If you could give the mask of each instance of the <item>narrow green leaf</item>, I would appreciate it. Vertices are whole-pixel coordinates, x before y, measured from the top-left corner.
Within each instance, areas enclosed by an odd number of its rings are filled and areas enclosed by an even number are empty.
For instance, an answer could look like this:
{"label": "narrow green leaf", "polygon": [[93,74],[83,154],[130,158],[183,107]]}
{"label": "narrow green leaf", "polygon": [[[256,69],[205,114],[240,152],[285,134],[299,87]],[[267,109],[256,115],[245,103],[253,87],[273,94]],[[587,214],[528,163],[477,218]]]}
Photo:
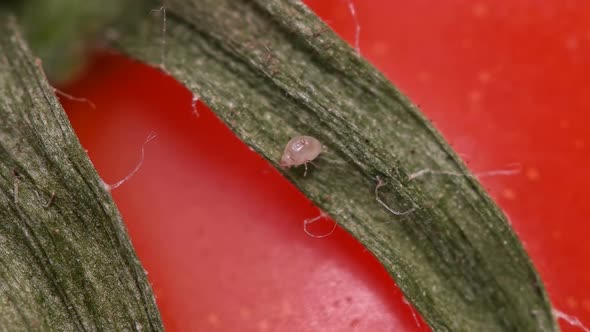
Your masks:
{"label": "narrow green leaf", "polygon": [[[294,136],[304,134],[317,137],[328,149],[305,178],[301,169],[283,170],[284,174],[301,190],[371,251],[390,273],[407,297],[436,331],[558,331],[545,290],[528,257],[504,216],[440,135],[414,105],[377,71],[360,57],[298,0],[168,0],[166,34],[162,41],[162,18],[145,17],[141,22],[132,21],[121,28],[117,47],[129,54],[161,67],[184,84],[211,107],[242,139],[276,166],[286,143]],[[424,168],[462,174],[458,176],[428,173],[411,180],[409,176]],[[376,197],[375,190],[378,183],[384,184]],[[395,212],[412,211],[400,216]],[[149,3],[154,9],[160,6],[156,3]]]}
{"label": "narrow green leaf", "polygon": [[22,38],[20,29],[16,25],[14,18],[0,12],[0,298],[0,331],[158,331],[163,329],[150,286],[128,238],[120,216],[110,196],[78,141],[65,114],[46,79]]}

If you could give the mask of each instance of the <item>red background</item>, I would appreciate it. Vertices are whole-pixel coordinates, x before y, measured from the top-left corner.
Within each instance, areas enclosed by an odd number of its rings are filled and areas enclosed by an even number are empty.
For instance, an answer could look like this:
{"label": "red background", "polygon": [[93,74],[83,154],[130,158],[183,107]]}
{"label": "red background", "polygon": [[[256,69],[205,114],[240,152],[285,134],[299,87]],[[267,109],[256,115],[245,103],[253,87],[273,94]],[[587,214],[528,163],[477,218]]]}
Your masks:
{"label": "red background", "polygon": [[[191,94],[168,76],[121,56],[101,54],[78,82],[64,89],[75,96],[89,98],[96,106],[96,111],[84,103],[62,99],[78,135],[103,179],[113,184],[129,173],[140,157],[142,145],[151,130],[159,136],[145,146],[145,162],[137,174],[113,192],[136,249],[152,283],[167,331],[428,331],[423,322],[415,320],[399,289],[371,255],[341,228],[328,238],[314,239],[303,233],[303,220],[319,215],[319,211],[260,157],[243,145],[204,105],[198,103],[199,117],[192,115]],[[513,163],[521,164],[521,174],[480,178],[483,184],[509,217],[544,280],[555,307],[590,325],[590,248],[587,244],[590,184],[588,174],[590,132],[587,128],[590,104],[590,1],[480,1],[456,0],[434,1],[353,0],[361,27],[360,52],[415,101],[476,173],[504,169]],[[354,44],[355,25],[346,0],[308,0],[308,4],[343,37]],[[318,222],[311,230],[319,233],[331,229],[331,220]],[[562,324],[564,331],[576,331],[574,327]]]}

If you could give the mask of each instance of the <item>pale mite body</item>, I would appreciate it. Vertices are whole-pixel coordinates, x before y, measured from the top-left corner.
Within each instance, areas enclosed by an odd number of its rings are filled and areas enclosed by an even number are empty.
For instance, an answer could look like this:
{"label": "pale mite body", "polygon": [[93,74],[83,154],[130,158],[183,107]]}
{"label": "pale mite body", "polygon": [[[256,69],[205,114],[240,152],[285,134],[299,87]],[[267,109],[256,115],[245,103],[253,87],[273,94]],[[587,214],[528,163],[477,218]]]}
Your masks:
{"label": "pale mite body", "polygon": [[305,166],[307,172],[307,163],[313,161],[323,150],[322,145],[316,138],[309,136],[298,136],[291,139],[287,144],[279,164],[283,167],[289,167],[303,165]]}

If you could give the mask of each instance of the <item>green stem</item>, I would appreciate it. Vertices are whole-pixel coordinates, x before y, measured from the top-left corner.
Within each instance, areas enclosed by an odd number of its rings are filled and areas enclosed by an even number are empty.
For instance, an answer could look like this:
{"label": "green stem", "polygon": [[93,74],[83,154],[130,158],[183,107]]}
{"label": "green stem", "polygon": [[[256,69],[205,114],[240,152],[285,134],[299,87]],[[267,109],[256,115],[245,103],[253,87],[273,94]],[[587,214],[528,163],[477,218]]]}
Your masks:
{"label": "green stem", "polygon": [[134,252],[117,209],[75,135],[65,114],[40,68],[40,64],[31,54],[13,17],[0,12],[0,251],[0,326],[2,330],[19,331],[47,330],[56,331],[158,331],[163,329],[152,292],[144,271]]}
{"label": "green stem", "polygon": [[[300,169],[282,170],[296,186],[361,242],[378,258],[434,330],[443,331],[558,331],[545,290],[521,244],[502,213],[440,135],[414,105],[376,70],[360,57],[299,1],[277,0],[168,0],[167,5],[167,30],[165,42],[159,39],[162,33],[161,17],[133,21],[121,28],[117,47],[129,54],[164,69],[203,99],[238,136],[276,166],[285,144],[295,135],[313,135],[328,147],[328,151],[306,178]],[[427,174],[411,180],[408,175],[427,168],[460,175]],[[391,212],[412,210],[409,214],[400,215]],[[375,190],[378,183],[387,185],[380,187],[376,197]]]}

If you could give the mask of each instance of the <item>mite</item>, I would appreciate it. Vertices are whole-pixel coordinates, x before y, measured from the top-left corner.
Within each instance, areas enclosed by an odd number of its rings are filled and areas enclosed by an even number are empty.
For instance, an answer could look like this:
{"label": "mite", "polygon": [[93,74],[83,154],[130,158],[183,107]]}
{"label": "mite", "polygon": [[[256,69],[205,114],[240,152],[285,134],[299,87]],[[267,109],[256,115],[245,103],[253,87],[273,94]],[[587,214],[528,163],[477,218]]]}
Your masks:
{"label": "mite", "polygon": [[323,150],[322,145],[316,138],[309,136],[299,136],[291,139],[287,144],[279,164],[283,167],[289,167],[303,165],[305,166],[305,171],[304,176],[307,174],[307,163],[312,162]]}

